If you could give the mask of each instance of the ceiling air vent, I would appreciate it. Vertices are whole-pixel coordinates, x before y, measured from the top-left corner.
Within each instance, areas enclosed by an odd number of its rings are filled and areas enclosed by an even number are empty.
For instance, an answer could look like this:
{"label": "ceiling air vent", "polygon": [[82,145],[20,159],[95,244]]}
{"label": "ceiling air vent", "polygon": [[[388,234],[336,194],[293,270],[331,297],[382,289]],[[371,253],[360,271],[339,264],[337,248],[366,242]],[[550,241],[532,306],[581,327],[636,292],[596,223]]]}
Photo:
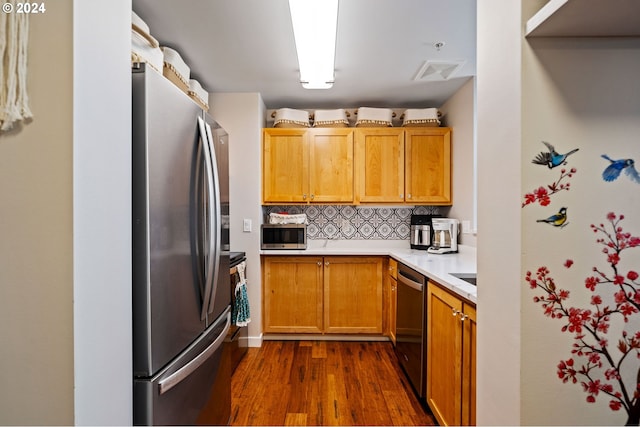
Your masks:
{"label": "ceiling air vent", "polygon": [[464,64],[466,62],[462,60],[458,61],[437,61],[427,60],[419,69],[414,78],[414,80],[428,80],[430,81],[447,80],[455,75]]}

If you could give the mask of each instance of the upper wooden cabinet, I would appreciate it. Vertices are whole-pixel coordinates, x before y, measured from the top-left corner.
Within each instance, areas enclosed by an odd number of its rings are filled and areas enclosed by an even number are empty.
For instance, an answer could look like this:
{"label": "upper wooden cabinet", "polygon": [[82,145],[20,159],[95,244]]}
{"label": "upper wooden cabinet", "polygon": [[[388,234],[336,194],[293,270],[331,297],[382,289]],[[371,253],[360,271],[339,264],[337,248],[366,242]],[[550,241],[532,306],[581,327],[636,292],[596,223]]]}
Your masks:
{"label": "upper wooden cabinet", "polygon": [[363,203],[387,203],[391,202],[404,203],[405,174],[404,167],[405,159],[404,130],[400,128],[357,128],[355,135],[356,181],[356,200]]}
{"label": "upper wooden cabinet", "polygon": [[407,203],[436,205],[452,205],[451,176],[451,132],[449,128],[434,128],[414,128],[405,130],[405,199]]}
{"label": "upper wooden cabinet", "polygon": [[320,128],[316,129],[283,129],[271,128],[263,130],[263,203],[352,203],[354,199],[353,170],[353,129]]}
{"label": "upper wooden cabinet", "polygon": [[415,128],[364,128],[264,129],[263,142],[263,203],[382,203],[436,205],[452,205],[451,176],[451,129],[437,127]]}
{"label": "upper wooden cabinet", "polygon": [[395,203],[441,205],[452,205],[451,176],[451,128],[428,127],[426,128],[359,128],[355,129],[356,202],[365,203]]}

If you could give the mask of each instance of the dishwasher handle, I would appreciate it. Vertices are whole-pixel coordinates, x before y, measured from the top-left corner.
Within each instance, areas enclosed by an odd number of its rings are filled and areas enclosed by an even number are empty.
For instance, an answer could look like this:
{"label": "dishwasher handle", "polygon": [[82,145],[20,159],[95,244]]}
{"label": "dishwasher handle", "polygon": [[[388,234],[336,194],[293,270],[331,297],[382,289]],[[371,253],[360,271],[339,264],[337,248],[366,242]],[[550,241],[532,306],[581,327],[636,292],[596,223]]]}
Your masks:
{"label": "dishwasher handle", "polygon": [[417,281],[414,278],[407,275],[401,270],[399,270],[398,273],[398,280],[399,282],[416,290],[422,292],[424,288],[424,284]]}

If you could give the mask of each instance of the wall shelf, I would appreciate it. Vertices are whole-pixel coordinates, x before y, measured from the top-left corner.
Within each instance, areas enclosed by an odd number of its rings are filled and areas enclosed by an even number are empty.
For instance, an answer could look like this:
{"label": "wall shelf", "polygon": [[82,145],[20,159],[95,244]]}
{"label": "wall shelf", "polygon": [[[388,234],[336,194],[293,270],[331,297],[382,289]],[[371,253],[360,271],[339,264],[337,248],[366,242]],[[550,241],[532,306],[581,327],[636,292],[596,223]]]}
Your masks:
{"label": "wall shelf", "polygon": [[640,0],[551,0],[526,22],[526,37],[640,37]]}

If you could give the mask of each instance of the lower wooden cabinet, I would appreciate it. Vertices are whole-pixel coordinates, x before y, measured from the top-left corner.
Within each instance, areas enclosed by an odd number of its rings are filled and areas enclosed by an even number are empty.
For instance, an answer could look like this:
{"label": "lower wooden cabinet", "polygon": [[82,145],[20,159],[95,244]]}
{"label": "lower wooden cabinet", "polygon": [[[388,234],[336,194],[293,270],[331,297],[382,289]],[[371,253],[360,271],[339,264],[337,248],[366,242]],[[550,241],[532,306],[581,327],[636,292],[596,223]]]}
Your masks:
{"label": "lower wooden cabinet", "polygon": [[263,310],[264,332],[283,333],[319,333],[323,331],[323,257],[292,257],[286,256],[284,257],[263,257]]}
{"label": "lower wooden cabinet", "polygon": [[395,259],[389,258],[387,282],[388,286],[387,296],[388,318],[388,335],[395,346],[396,343],[396,329],[397,307],[397,267],[398,263]]}
{"label": "lower wooden cabinet", "polygon": [[430,281],[427,290],[427,385],[426,396],[428,404],[440,425],[475,425],[476,332],[476,310],[474,305]]}
{"label": "lower wooden cabinet", "polygon": [[382,334],[382,273],[383,257],[363,257],[341,256],[326,257],[304,256],[264,256],[262,260],[263,276],[263,332],[268,333],[331,333],[350,334],[359,333]]}

